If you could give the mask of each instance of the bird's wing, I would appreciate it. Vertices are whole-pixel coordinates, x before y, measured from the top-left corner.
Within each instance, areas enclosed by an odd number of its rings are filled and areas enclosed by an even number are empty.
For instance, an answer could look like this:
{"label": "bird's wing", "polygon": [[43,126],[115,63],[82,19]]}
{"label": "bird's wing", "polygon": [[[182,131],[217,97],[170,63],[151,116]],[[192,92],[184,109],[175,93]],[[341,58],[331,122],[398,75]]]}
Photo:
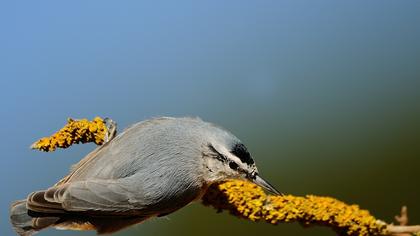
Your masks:
{"label": "bird's wing", "polygon": [[15,203],[12,208],[15,213],[12,219],[12,223],[18,232],[22,235],[28,235],[32,233],[48,227],[56,227],[60,229],[87,230],[96,230],[98,234],[114,232],[131,225],[139,223],[158,214],[153,207],[147,206],[134,198],[140,194],[133,194],[133,189],[128,188],[124,180],[91,180],[89,181],[81,181],[68,183],[53,187],[44,191],[40,191],[30,194],[26,200]]}
{"label": "bird's wing", "polygon": [[171,118],[159,118],[140,122],[131,126],[108,142],[94,150],[72,167],[70,173],[56,184],[57,186],[76,181],[88,180],[93,178],[102,179],[111,179],[124,177],[135,172],[137,167],[134,163],[142,163],[146,159],[155,156],[155,151],[150,144],[150,135],[156,131],[153,128],[155,124],[167,122]]}
{"label": "bird's wing", "polygon": [[139,193],[134,193],[134,190],[128,186],[126,182],[122,179],[118,179],[116,180],[93,180],[73,182],[53,187],[45,191],[41,191],[35,192],[28,196],[27,202],[28,208],[34,211],[48,213],[73,212],[85,212],[87,211],[96,212],[103,215],[114,215],[125,214],[129,215],[134,212],[141,211],[145,208],[144,204],[138,200]]}

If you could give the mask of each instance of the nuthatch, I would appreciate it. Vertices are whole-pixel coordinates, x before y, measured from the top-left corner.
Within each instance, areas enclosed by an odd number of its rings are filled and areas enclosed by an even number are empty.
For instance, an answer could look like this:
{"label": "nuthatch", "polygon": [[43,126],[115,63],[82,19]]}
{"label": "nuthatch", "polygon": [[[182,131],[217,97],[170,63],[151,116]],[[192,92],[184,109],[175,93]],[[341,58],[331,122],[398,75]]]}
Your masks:
{"label": "nuthatch", "polygon": [[172,213],[193,201],[201,198],[211,184],[228,179],[248,179],[272,193],[280,194],[275,188],[260,177],[255,162],[241,141],[229,132],[219,127],[196,118],[176,118],[162,117],[137,123],[90,153],[71,169],[70,174],[48,189],[31,193],[25,200],[18,201],[11,205],[11,223],[19,235],[26,236],[48,227],[79,230],[95,229],[99,233],[111,233],[155,216],[159,217]]}

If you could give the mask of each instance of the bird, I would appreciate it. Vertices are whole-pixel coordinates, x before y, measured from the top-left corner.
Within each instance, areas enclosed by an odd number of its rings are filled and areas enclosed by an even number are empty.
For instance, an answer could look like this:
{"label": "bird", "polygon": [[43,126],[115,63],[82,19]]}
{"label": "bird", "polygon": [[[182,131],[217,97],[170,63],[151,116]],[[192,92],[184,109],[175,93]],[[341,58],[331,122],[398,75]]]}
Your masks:
{"label": "bird", "polygon": [[282,194],[260,176],[254,160],[244,144],[233,134],[219,126],[194,117],[158,117],[136,123],[101,146],[99,146],[72,167],[68,175],[49,188],[31,193],[25,199],[12,203],[10,210],[10,221],[16,233],[22,236],[29,236],[43,229],[51,227],[72,230],[96,230],[97,234],[112,233],[154,217],[165,216],[201,198],[211,184],[230,179],[240,179],[252,181],[270,193]]}

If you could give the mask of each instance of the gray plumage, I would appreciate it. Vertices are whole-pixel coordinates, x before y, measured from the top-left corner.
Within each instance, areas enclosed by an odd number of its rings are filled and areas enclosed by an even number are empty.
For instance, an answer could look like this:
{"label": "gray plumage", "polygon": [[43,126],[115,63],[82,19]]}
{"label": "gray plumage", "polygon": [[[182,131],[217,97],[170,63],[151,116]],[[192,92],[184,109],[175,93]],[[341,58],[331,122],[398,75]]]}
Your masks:
{"label": "gray plumage", "polygon": [[219,127],[196,118],[175,118],[163,117],[140,122],[130,127],[108,142],[94,150],[73,167],[70,174],[48,189],[31,193],[26,199],[12,204],[10,215],[12,224],[19,235],[30,235],[44,228],[52,226],[65,229],[95,229],[99,233],[111,233],[133,224],[139,223],[151,217],[167,215],[193,201],[201,198],[210,184],[230,178],[248,178],[272,192],[277,192],[273,187],[259,177],[255,164],[245,147],[235,136]]}

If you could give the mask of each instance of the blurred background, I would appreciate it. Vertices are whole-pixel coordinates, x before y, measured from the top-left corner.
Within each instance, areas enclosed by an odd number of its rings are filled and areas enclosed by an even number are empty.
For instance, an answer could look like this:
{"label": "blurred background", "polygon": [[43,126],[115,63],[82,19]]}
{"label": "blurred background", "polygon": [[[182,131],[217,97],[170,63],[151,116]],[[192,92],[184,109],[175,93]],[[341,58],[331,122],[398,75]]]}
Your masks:
{"label": "blurred background", "polygon": [[[0,179],[3,189],[0,195],[0,235],[14,235],[8,219],[9,204],[33,191],[49,187],[66,174],[70,167],[93,149],[94,145],[80,145],[50,153],[41,153],[27,148],[38,138],[49,135],[64,125],[68,117],[91,119],[96,116],[110,117],[118,122],[120,129],[138,121],[157,116],[197,116],[225,127],[235,134],[248,146],[264,176],[284,193],[328,195],[370,210],[376,217],[390,222],[403,204],[408,205],[411,223],[420,224],[419,178],[420,152],[420,1],[241,1],[155,1],[151,4],[138,1],[74,1],[68,2],[46,1],[4,1],[0,3],[0,96],[1,138]],[[275,226],[264,223],[247,222],[196,203],[164,218],[153,219],[114,235],[242,235],[270,234],[287,235],[335,235],[330,229],[316,226],[306,229],[297,224],[282,224]],[[91,232],[46,230],[38,235],[95,235]]]}

